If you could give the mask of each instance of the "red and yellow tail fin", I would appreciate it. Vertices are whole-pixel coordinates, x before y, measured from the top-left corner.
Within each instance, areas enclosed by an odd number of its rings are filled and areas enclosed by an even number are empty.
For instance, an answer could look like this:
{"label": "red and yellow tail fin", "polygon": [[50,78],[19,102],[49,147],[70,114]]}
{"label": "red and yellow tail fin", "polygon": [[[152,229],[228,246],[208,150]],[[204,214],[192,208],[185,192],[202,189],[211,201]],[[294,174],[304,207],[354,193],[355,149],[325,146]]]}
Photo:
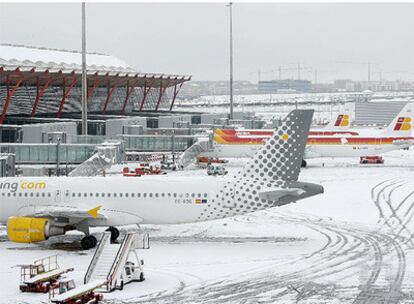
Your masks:
{"label": "red and yellow tail fin", "polygon": [[407,103],[403,108],[399,114],[395,117],[384,132],[385,134],[397,136],[407,136],[411,135],[413,118],[414,107],[414,103]]}
{"label": "red and yellow tail fin", "polygon": [[350,114],[344,113],[339,113],[336,118],[337,119],[334,119],[327,125],[325,129],[329,130],[327,131],[344,130],[348,130],[350,127]]}

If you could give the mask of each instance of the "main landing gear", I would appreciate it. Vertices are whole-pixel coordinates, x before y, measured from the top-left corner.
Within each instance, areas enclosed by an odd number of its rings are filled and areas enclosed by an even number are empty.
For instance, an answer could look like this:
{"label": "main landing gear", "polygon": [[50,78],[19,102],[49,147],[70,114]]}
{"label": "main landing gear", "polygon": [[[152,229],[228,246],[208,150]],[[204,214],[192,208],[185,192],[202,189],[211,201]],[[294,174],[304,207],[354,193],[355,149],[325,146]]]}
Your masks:
{"label": "main landing gear", "polygon": [[[96,246],[98,242],[95,236],[88,234],[81,240],[81,245],[82,249],[87,250],[96,247]],[[115,243],[120,234],[119,230],[115,227],[112,226],[105,230],[108,231],[111,233],[111,243]],[[89,230],[86,232],[84,233],[89,233]]]}
{"label": "main landing gear", "polygon": [[302,160],[301,167],[306,167],[307,166],[307,162],[303,159]]}
{"label": "main landing gear", "polygon": [[87,250],[93,248],[97,245],[97,240],[95,236],[91,235],[86,235],[81,241],[81,245],[82,249]]}
{"label": "main landing gear", "polygon": [[120,234],[119,230],[115,227],[112,226],[105,230],[108,231],[111,233],[111,243],[115,243]]}

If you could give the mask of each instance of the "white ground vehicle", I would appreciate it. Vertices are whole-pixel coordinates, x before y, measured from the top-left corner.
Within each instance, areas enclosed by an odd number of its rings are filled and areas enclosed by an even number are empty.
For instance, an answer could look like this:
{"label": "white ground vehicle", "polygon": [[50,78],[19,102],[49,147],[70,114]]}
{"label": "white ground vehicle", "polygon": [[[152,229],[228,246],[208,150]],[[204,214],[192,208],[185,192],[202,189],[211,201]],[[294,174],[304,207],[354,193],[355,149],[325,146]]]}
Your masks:
{"label": "white ground vehicle", "polygon": [[145,280],[145,278],[143,270],[144,261],[140,260],[138,264],[138,265],[130,261],[126,262],[124,270],[121,275],[120,290],[122,290],[124,285],[129,283],[131,282],[138,281],[140,282]]}
{"label": "white ground vehicle", "polygon": [[161,163],[161,169],[164,170],[170,170],[175,171],[177,169],[177,165],[176,164],[173,160],[167,159],[168,160],[163,160],[159,163]]}
{"label": "white ground vehicle", "polygon": [[207,174],[210,175],[225,175],[229,172],[224,168],[226,167],[215,165],[208,165],[207,168]]}

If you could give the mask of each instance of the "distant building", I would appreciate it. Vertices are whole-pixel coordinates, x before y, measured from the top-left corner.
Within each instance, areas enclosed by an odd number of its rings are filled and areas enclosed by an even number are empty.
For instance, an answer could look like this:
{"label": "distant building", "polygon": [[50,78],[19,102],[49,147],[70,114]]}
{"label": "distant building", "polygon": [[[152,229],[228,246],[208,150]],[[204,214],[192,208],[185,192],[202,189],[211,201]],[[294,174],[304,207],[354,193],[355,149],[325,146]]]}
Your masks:
{"label": "distant building", "polygon": [[333,87],[334,91],[358,92],[366,90],[369,90],[377,92],[382,91],[410,91],[414,89],[414,82],[397,80],[382,80],[378,81],[378,80],[367,82],[369,81],[355,81],[348,79],[340,79],[334,81]]}
{"label": "distant building", "polygon": [[[189,99],[194,98],[198,98],[199,96],[214,95],[229,95],[229,80],[224,80],[222,81],[192,81],[182,88],[180,92],[181,98],[187,98]],[[235,95],[252,94],[257,93],[257,86],[249,81],[237,81],[237,80],[233,82],[233,91]]]}
{"label": "distant building", "polygon": [[285,80],[258,81],[258,91],[261,93],[271,93],[290,92],[288,91],[295,92],[310,92],[312,89],[311,81],[306,80],[283,79]]}

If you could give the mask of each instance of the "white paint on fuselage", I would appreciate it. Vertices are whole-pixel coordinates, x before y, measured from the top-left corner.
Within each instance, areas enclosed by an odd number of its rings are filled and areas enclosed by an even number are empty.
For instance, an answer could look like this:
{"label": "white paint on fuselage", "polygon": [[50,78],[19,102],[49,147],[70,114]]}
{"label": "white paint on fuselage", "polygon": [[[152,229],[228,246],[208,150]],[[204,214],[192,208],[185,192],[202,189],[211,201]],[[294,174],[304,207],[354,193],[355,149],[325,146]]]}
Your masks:
{"label": "white paint on fuselage", "polygon": [[[140,223],[161,224],[192,222],[196,221],[206,204],[196,204],[196,199],[206,199],[208,204],[212,204],[215,195],[230,178],[219,176],[178,176],[174,177],[166,175],[160,176],[124,177],[84,177],[78,178],[62,177],[58,178],[40,177],[5,178],[0,180],[3,182],[20,184],[18,188],[14,193],[8,189],[0,189],[0,221],[5,224],[10,216],[25,215],[21,213],[34,208],[72,207],[82,210],[89,210],[102,204],[100,214],[105,215],[108,220],[104,225],[116,226]],[[22,189],[20,186],[22,182],[44,182],[47,186],[43,189]]]}
{"label": "white paint on fuselage", "polygon": [[[359,145],[345,143],[343,144],[329,144],[307,145],[305,151],[304,158],[307,159],[323,157],[357,157],[382,154],[388,152],[409,147],[413,144],[411,139],[405,143],[395,144],[385,144],[371,145],[357,144]],[[204,153],[202,154],[211,157],[231,158],[248,157],[252,157],[263,144],[249,144],[245,145],[241,144],[216,144],[215,142],[213,151]]]}

